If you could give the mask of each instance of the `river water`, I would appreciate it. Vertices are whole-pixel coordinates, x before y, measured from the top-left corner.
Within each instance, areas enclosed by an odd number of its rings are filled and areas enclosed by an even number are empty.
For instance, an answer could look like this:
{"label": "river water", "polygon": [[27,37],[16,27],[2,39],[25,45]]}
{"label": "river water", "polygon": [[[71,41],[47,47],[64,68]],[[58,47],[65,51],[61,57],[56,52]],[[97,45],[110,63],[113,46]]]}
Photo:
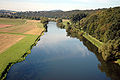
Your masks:
{"label": "river water", "polygon": [[57,27],[56,22],[49,22],[47,32],[41,37],[36,46],[33,47],[31,51],[31,54],[28,55],[25,60],[12,66],[9,72],[8,73],[6,80],[118,80],[120,79],[119,74],[120,76],[120,68],[117,64],[113,64],[104,62],[100,54],[98,53],[97,52],[97,48],[94,46],[88,41],[83,38],[75,37],[74,34],[67,34],[66,30],[65,29],[61,29]]}

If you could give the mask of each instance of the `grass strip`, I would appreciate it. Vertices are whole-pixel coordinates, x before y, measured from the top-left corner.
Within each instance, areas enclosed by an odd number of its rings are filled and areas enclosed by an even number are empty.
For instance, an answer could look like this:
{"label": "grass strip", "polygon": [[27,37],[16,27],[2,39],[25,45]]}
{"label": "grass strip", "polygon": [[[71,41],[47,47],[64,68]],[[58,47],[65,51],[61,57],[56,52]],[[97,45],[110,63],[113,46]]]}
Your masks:
{"label": "grass strip", "polygon": [[82,35],[94,45],[99,48],[101,46],[102,46],[103,43],[98,40],[97,39],[93,37],[88,34],[86,34]]}

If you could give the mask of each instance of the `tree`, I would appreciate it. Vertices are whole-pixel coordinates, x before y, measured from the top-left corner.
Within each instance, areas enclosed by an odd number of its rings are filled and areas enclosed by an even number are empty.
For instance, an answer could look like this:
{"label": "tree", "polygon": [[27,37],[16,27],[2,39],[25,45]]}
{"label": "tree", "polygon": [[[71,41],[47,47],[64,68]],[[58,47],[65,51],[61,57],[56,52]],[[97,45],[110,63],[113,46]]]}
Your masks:
{"label": "tree", "polygon": [[60,19],[57,19],[57,23],[62,23],[63,22],[62,19],[58,18]]}
{"label": "tree", "polygon": [[44,17],[41,18],[41,23],[43,23],[43,26],[46,27],[49,21],[48,18]]}
{"label": "tree", "polygon": [[87,15],[83,13],[79,13],[79,14],[72,15],[70,19],[72,23],[75,23],[79,21],[83,18],[87,16]]}

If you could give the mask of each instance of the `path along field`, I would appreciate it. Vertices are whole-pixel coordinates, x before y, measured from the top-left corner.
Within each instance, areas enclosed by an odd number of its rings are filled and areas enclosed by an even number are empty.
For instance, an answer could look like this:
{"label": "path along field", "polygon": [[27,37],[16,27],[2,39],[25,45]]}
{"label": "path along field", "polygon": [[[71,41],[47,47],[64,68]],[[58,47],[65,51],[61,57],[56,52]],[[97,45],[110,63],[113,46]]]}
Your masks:
{"label": "path along field", "polygon": [[[35,41],[38,37],[44,30],[42,23],[40,23],[40,21],[33,20],[29,20],[15,19],[10,19],[0,18],[0,26],[1,24],[0,31],[0,80],[2,76],[2,74],[8,65],[9,63],[13,63],[21,60],[23,55],[28,51],[30,51],[31,45],[34,44]],[[9,25],[11,26],[6,26]]]}

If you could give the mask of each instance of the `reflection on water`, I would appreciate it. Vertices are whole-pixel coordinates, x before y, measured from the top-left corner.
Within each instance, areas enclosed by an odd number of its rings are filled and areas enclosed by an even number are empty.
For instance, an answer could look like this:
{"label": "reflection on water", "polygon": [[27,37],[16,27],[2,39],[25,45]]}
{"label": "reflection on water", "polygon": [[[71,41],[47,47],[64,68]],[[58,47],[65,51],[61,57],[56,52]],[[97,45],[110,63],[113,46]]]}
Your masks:
{"label": "reflection on water", "polygon": [[76,34],[77,33],[73,33],[67,32],[67,36],[68,36],[79,39],[81,41],[82,41],[85,46],[96,55],[97,59],[101,62],[98,64],[98,68],[99,68],[101,72],[105,72],[106,76],[111,78],[111,80],[120,80],[120,66],[117,64],[110,62],[105,62],[102,57],[100,53],[98,53],[98,48],[95,46],[89,41],[85,38]]}
{"label": "reflection on water", "polygon": [[[20,63],[15,64],[10,70],[7,77],[7,80],[110,80],[110,78],[114,80],[118,80],[119,78],[120,77],[116,74],[119,74],[120,70],[118,65],[114,64],[114,66],[110,63],[105,63],[102,58],[100,54],[97,52],[97,48],[84,38],[75,34],[67,34],[67,32],[63,29],[58,29],[55,22],[51,22],[48,24],[48,28],[46,33],[41,38],[37,45],[31,50],[31,54],[26,57],[26,60]],[[112,72],[113,74],[109,73]],[[106,76],[105,74],[106,72]]]}
{"label": "reflection on water", "polygon": [[46,25],[43,27],[45,28],[45,32],[48,32],[48,26]]}

